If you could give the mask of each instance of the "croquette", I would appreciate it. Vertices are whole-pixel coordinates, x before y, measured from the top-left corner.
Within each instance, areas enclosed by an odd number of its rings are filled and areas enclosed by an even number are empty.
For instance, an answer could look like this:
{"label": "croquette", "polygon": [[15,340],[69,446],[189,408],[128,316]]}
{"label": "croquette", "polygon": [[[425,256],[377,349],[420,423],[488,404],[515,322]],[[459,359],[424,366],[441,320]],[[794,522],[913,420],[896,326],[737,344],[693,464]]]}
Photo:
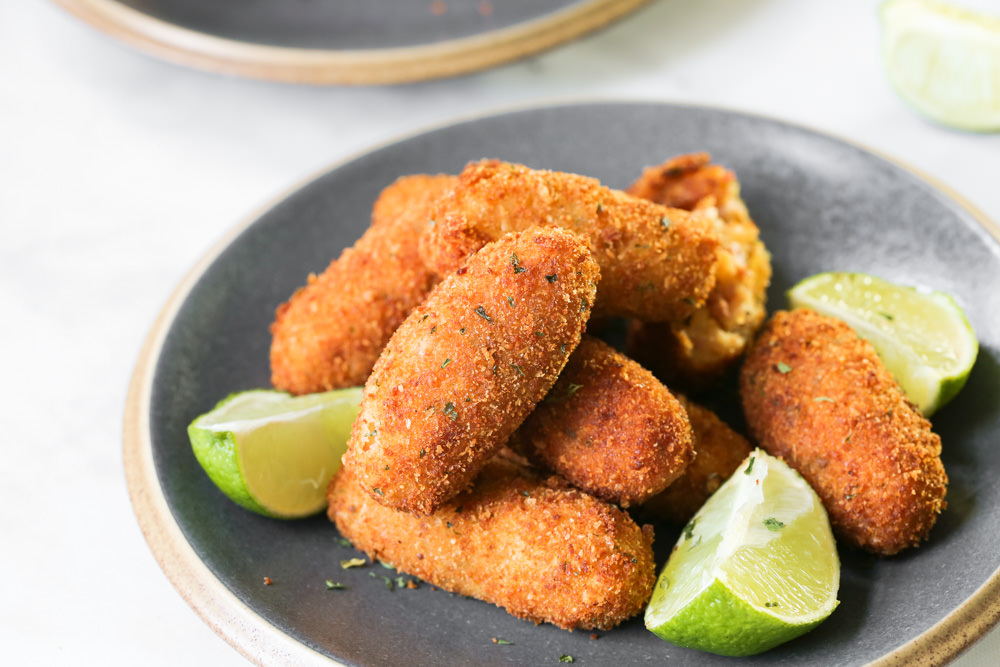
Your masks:
{"label": "croquette", "polygon": [[427,232],[421,240],[421,251],[428,265],[443,276],[455,270],[478,248],[506,233],[535,226],[567,228],[585,238],[603,274],[594,315],[627,316],[649,321],[683,320],[705,301],[714,284],[718,234],[703,216],[668,208],[601,185],[596,179],[574,174],[539,170],[494,160],[469,164],[463,171],[455,188],[433,205]]}
{"label": "croquette", "polygon": [[429,204],[453,186],[456,177],[444,175],[416,175],[401,178],[384,190],[374,206],[372,224],[359,240],[333,261],[321,275],[309,275],[307,285],[296,291],[289,300],[278,308],[271,328],[272,340],[270,355],[273,387],[295,394],[304,394],[363,384],[383,347],[407,314],[423,300],[436,280],[435,275],[426,268],[418,252],[418,239],[425,223]]}
{"label": "croquette", "polygon": [[632,322],[624,350],[671,386],[699,392],[713,384],[739,361],[766,317],[766,292],[771,276],[770,256],[740,194],[740,185],[733,171],[712,162],[708,153],[694,153],[677,156],[658,166],[649,168],[625,191],[666,206],[699,212],[712,223],[720,238],[715,284],[704,305],[685,320],[662,323]]}
{"label": "croquette", "polygon": [[424,516],[394,510],[374,501],[360,486],[350,467],[343,467],[329,485],[329,516],[343,536],[370,556],[444,590],[480,599],[506,609],[511,615],[537,623],[548,622],[565,629],[607,630],[642,611],[650,595],[655,579],[651,526],[639,527],[624,511],[570,487],[556,478],[543,481],[523,467],[496,458],[485,466],[473,487],[440,506],[432,515]]}
{"label": "croquette", "polygon": [[941,440],[884,366],[870,343],[860,338],[848,325],[808,309],[776,312],[748,353],[740,376],[740,392],[750,434],[768,453],[783,458],[813,486],[825,505],[835,532],[844,542],[883,555],[893,555],[926,539],[945,503],[947,477],[940,456]]}
{"label": "croquette", "polygon": [[693,458],[691,426],[684,408],[665,386],[648,371],[601,340],[585,335],[550,392],[515,433],[508,444],[536,464],[555,472],[577,487],[597,497],[626,507],[640,503],[661,491],[681,475]]}
{"label": "croquette", "polygon": [[643,503],[639,509],[643,515],[679,526],[685,525],[716,490],[733,473],[753,450],[748,441],[719,418],[713,411],[679,394],[675,396],[686,411],[693,433],[694,460],[684,471],[682,475],[661,492]]}
{"label": "croquette", "polygon": [[353,468],[359,484],[387,507],[426,514],[470,485],[476,474],[505,442],[552,386],[581,337],[593,303],[600,272],[584,241],[566,230],[537,228],[506,236],[482,248],[463,267],[442,280],[400,326],[383,351],[365,385],[359,416],[354,424],[343,464]]}

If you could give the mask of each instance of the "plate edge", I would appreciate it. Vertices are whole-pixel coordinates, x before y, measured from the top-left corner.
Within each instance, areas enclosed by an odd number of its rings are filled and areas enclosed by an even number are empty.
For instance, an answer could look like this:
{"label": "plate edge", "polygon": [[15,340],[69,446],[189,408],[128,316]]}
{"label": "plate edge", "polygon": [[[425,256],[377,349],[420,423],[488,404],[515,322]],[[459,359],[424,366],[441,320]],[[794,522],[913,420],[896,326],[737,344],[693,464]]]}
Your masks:
{"label": "plate edge", "polygon": [[171,24],[110,0],[53,0],[63,9],[103,33],[144,52],[174,63],[214,72],[279,82],[320,85],[365,85],[398,84],[455,76],[489,68],[551,48],[598,29],[634,11],[652,0],[590,0],[581,6],[562,9],[547,16],[486,33],[418,46],[371,50],[330,50],[260,45],[216,36]]}

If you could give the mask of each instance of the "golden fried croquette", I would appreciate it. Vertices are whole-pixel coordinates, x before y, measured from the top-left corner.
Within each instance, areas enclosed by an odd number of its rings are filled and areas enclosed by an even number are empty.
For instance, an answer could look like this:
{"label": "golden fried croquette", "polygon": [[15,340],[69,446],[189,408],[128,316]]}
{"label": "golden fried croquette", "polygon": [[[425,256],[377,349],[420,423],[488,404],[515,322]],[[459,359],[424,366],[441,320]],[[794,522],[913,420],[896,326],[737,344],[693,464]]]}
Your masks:
{"label": "golden fried croquette", "polygon": [[380,352],[394,331],[410,311],[423,300],[435,281],[435,275],[426,268],[417,250],[417,242],[426,220],[429,204],[453,186],[456,177],[418,175],[402,177],[383,191],[374,207],[372,225],[352,247],[347,249],[319,276],[310,275],[306,286],[296,291],[289,300],[278,308],[271,328],[272,340],[270,355],[273,386],[295,394],[304,394],[363,384]]}
{"label": "golden fried croquette", "polygon": [[732,171],[711,162],[706,152],[678,156],[657,167],[648,168],[626,192],[667,206],[698,211],[712,222],[720,238],[715,285],[705,304],[686,320],[667,323],[632,322],[625,351],[671,385],[677,384],[693,390],[704,389],[738,361],[766,316],[766,292],[771,276],[770,257],[740,195],[740,185]]}
{"label": "golden fried croquette", "polygon": [[945,505],[947,477],[940,458],[941,441],[880,361],[873,347],[842,322],[804,309],[774,314],[749,352],[740,377],[740,392],[751,436],[769,453],[782,458],[803,475],[823,501],[836,534],[847,543],[887,556],[919,544],[928,534]]}
{"label": "golden fried croquette", "polygon": [[601,269],[602,279],[594,314],[630,316],[653,321],[685,319],[704,301],[713,287],[718,237],[711,224],[698,215],[667,208],[600,185],[597,180],[579,175],[530,169],[525,166],[495,161],[484,161],[466,166],[455,188],[432,207],[431,222],[421,242],[421,251],[429,266],[444,276],[458,267],[479,247],[503,234],[533,226],[566,228],[585,237]]}
{"label": "golden fried croquette", "polygon": [[572,484],[596,497],[625,507],[643,502],[678,478],[693,458],[691,425],[682,406],[669,390],[646,369],[597,338],[585,335],[550,392],[507,443],[534,463],[557,473]]}
{"label": "golden fried croquette", "polygon": [[663,491],[642,504],[640,510],[643,514],[678,525],[685,525],[722,483],[733,473],[752,451],[750,444],[709,409],[691,401],[682,395],[676,395],[688,416],[693,433],[695,458],[681,476]]}
{"label": "golden fried croquette", "polygon": [[579,341],[593,303],[600,272],[584,241],[565,230],[536,228],[507,236],[482,248],[468,263],[442,281],[399,327],[379,358],[365,386],[364,395],[343,462],[354,469],[359,484],[388,507],[425,514],[469,486],[481,467],[493,456],[552,385]]}
{"label": "golden fried croquette", "polygon": [[643,610],[655,580],[651,527],[640,528],[624,511],[565,485],[555,478],[543,483],[526,469],[500,458],[488,463],[473,486],[425,517],[395,510],[374,501],[357,482],[350,467],[342,468],[330,483],[328,514],[342,535],[367,554],[445,590],[486,601],[504,608],[514,616],[537,623],[548,622],[565,629],[609,629]]}

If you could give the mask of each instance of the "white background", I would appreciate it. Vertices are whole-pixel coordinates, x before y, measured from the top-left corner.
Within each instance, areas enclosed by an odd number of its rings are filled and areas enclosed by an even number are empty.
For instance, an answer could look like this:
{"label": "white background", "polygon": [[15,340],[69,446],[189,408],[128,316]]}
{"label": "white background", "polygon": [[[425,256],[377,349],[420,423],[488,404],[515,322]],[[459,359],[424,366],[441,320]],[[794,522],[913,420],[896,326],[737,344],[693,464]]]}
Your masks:
{"label": "white background", "polygon": [[[43,0],[0,0],[0,339],[3,355],[0,406],[4,458],[0,470],[0,648],[4,664],[155,665],[198,664],[245,665],[245,659],[209,629],[165,579],[138,529],[127,495],[121,457],[121,422],[127,383],[143,338],[173,288],[202,254],[234,224],[311,173],[373,145],[455,118],[506,106],[571,96],[636,98],[723,106],[803,124],[861,143],[916,167],[956,190],[993,220],[1000,220],[1000,135],[969,135],[927,123],[900,103],[888,87],[881,63],[876,1],[660,0],[603,31],[515,64],[456,79],[396,87],[322,88],[255,82],[195,71],[152,59],[120,45]],[[1000,639],[996,633],[956,661],[963,667],[992,664]]]}

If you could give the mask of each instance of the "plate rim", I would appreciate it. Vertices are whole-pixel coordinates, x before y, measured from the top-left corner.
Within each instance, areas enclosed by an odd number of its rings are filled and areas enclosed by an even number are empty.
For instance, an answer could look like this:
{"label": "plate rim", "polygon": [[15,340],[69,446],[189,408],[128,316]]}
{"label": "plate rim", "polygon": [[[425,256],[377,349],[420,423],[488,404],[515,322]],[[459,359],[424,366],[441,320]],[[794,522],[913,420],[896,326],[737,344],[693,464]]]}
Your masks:
{"label": "plate rim", "polygon": [[[303,177],[261,205],[227,230],[189,269],[162,306],[142,344],[127,389],[123,422],[123,457],[126,482],[133,511],[154,558],[183,599],[219,635],[244,656],[258,664],[305,665],[344,665],[284,633],[236,597],[208,568],[187,540],[168,506],[153,463],[150,418],[153,376],[169,329],[194,286],[221,254],[245,231],[277,205],[306,186],[361,157],[416,137],[465,123],[522,112],[594,105],[644,105],[728,113],[779,123],[843,143],[891,163],[944,196],[970,215],[994,241],[1000,245],[1000,225],[951,187],[936,178],[892,156],[858,142],[815,127],[769,115],[726,108],[722,106],[621,97],[607,98],[570,98],[497,107],[432,124],[365,147]],[[1000,567],[953,611],[912,640],[870,663],[871,667],[905,665],[936,667],[948,663],[975,643],[1000,621]]]}
{"label": "plate rim", "polygon": [[56,4],[106,35],[166,61],[208,71],[279,82],[321,85],[360,85],[399,84],[455,76],[489,68],[551,48],[598,29],[634,11],[652,0],[585,0],[547,15],[507,27],[470,36],[415,46],[367,50],[309,49],[258,44],[222,37],[180,26],[149,15],[113,0],[54,0]]}

